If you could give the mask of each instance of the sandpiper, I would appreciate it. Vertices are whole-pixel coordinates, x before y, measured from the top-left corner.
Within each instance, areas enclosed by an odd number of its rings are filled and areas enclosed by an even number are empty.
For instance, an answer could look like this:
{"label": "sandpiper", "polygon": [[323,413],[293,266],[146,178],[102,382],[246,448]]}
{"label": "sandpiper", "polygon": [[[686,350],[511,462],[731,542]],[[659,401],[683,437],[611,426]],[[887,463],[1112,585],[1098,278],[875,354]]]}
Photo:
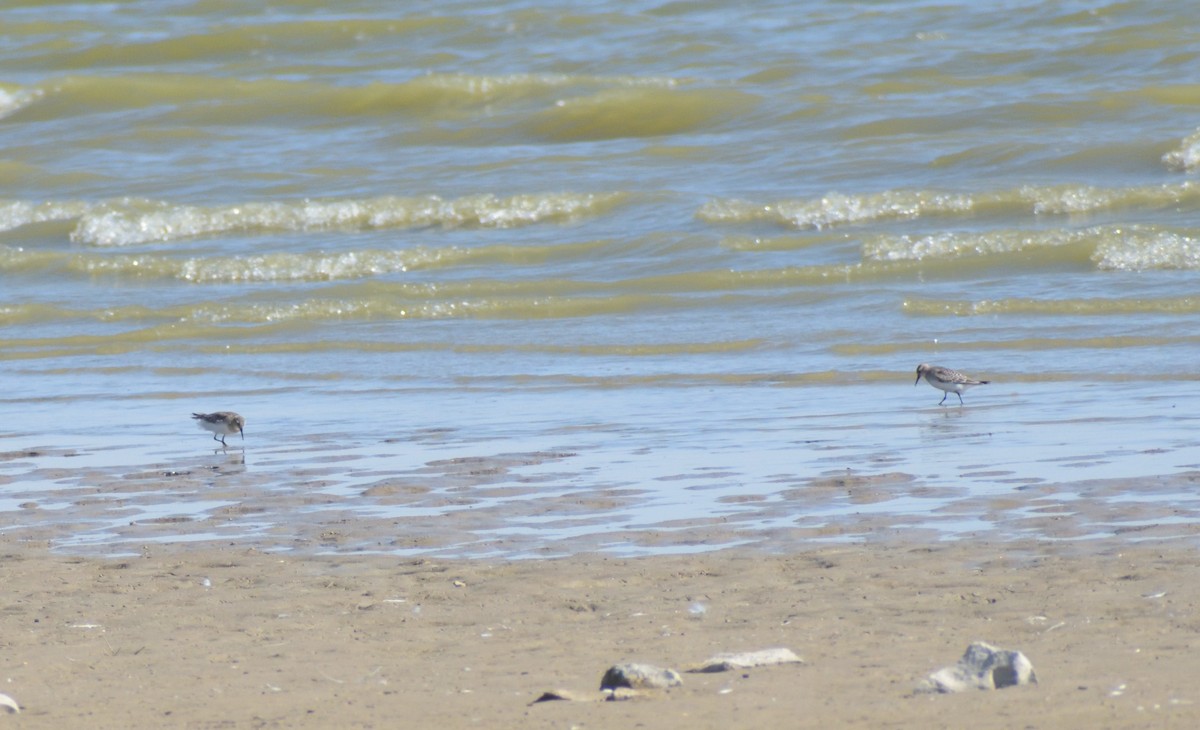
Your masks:
{"label": "sandpiper", "polygon": [[213,433],[213,440],[219,440],[225,446],[225,436],[237,432],[244,438],[243,430],[245,421],[241,415],[233,412],[222,411],[211,413],[193,413],[192,418],[198,421],[198,425],[202,428]]}
{"label": "sandpiper", "polygon": [[991,381],[973,379],[961,372],[951,369],[923,363],[917,367],[915,385],[920,382],[922,376],[932,386],[946,392],[938,405],[942,405],[950,392],[954,392],[959,398],[961,407],[963,402],[961,393],[965,390],[976,385],[987,384]]}

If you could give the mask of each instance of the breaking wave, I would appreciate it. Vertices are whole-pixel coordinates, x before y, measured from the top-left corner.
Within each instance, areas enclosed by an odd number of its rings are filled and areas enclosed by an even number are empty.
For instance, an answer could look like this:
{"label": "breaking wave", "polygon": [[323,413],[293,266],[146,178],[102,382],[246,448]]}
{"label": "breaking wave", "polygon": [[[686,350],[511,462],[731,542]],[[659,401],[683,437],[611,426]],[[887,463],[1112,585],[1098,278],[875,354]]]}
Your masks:
{"label": "breaking wave", "polygon": [[697,219],[716,224],[770,223],[800,229],[825,229],[833,226],[931,218],[962,218],[970,215],[991,214],[1063,215],[1136,208],[1161,208],[1184,203],[1200,205],[1200,187],[1189,181],[1170,185],[1112,188],[1075,185],[1049,186],[1029,186],[988,193],[961,193],[915,190],[897,190],[861,195],[828,194],[820,198],[766,202],[731,199],[709,201],[698,210]]}
{"label": "breaking wave", "polygon": [[1040,257],[1043,263],[1067,261],[1090,262],[1098,269],[1118,271],[1171,270],[1200,270],[1200,239],[1190,233],[1149,226],[1097,226],[1074,230],[1013,230],[978,232],[944,232],[923,236],[878,236],[863,243],[863,259],[879,261],[939,261],[968,256],[983,256],[1021,253]]}
{"label": "breaking wave", "polygon": [[33,223],[60,220],[79,219],[70,234],[71,242],[97,246],[120,246],[226,234],[434,227],[509,228],[547,222],[565,222],[601,214],[621,204],[627,196],[621,193],[573,194],[573,193],[515,195],[507,197],[485,194],[448,200],[435,196],[413,197],[381,197],[358,200],[258,202],[212,207],[185,205],[142,199],[125,199],[97,203],[81,202],[50,202],[37,204],[20,201],[0,201],[0,230],[8,230]]}
{"label": "breaking wave", "polygon": [[1200,164],[1200,128],[1197,131],[1182,140],[1179,146],[1163,155],[1162,159],[1165,164],[1172,169],[1188,172],[1195,170]]}

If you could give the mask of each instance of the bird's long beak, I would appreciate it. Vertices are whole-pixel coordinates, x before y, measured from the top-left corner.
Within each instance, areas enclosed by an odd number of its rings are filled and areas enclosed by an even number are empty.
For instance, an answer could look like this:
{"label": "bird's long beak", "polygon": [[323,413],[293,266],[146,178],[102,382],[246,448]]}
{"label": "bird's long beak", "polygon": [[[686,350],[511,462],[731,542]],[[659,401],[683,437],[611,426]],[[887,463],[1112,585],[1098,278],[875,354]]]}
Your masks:
{"label": "bird's long beak", "polygon": [[914,386],[918,384],[921,378],[921,376],[922,375],[918,374],[914,383]]}
{"label": "bird's long beak", "polygon": [[244,432],[242,428],[239,428],[239,433],[241,436],[242,440],[244,440]]}

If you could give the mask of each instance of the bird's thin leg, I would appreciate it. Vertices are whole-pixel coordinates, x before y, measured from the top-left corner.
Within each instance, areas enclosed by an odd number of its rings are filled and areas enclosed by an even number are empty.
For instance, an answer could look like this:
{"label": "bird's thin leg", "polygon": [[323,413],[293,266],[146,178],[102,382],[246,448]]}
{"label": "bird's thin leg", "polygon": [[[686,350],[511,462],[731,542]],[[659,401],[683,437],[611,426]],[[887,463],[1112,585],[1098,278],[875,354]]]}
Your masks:
{"label": "bird's thin leg", "polygon": [[945,400],[948,395],[948,391],[946,392],[945,392],[943,397],[941,401],[940,400],[938,405],[943,405]]}
{"label": "bird's thin leg", "polygon": [[213,435],[212,439],[215,441],[220,441],[219,435],[214,432]]}
{"label": "bird's thin leg", "polygon": [[963,404],[963,400],[961,396],[961,394],[956,392],[956,395],[958,395],[960,402],[960,408]]}

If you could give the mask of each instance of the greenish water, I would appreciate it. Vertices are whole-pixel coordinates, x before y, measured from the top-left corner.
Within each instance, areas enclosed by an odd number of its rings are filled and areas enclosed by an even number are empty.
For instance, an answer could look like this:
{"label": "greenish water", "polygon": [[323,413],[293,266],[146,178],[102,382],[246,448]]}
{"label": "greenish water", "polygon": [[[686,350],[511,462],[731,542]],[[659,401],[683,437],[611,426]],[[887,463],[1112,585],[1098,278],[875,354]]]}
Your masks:
{"label": "greenish water", "polygon": [[[620,546],[631,533],[681,519],[742,521],[731,538],[683,534],[675,547],[817,539],[835,522],[839,540],[871,537],[856,501],[792,499],[836,472],[883,478],[870,509],[949,537],[998,522],[948,506],[1026,486],[1187,473],[1200,461],[1194,442],[1200,253],[1200,90],[1190,2],[1015,2],[981,6],[904,2],[714,3],[363,3],[321,9],[300,1],[263,7],[217,2],[4,5],[0,11],[0,400],[4,529],[114,549],[147,536],[112,526],[175,513],[247,541],[288,523],[387,515],[416,530],[450,507],[452,460],[540,453],[487,487],[506,490],[542,468],[551,474],[437,549],[449,554],[531,554]],[[304,474],[319,467],[333,506],[303,512],[265,506],[250,520],[220,514],[204,484],[153,498],[114,495],[125,476],[209,468],[212,442],[190,422],[190,412],[230,409],[248,419],[237,500],[312,487]],[[950,409],[936,407],[940,393],[911,383],[920,361],[952,366],[993,381]],[[616,490],[620,498],[554,523],[535,519],[551,503]],[[381,499],[369,489],[386,478],[426,481],[428,501]]]}

